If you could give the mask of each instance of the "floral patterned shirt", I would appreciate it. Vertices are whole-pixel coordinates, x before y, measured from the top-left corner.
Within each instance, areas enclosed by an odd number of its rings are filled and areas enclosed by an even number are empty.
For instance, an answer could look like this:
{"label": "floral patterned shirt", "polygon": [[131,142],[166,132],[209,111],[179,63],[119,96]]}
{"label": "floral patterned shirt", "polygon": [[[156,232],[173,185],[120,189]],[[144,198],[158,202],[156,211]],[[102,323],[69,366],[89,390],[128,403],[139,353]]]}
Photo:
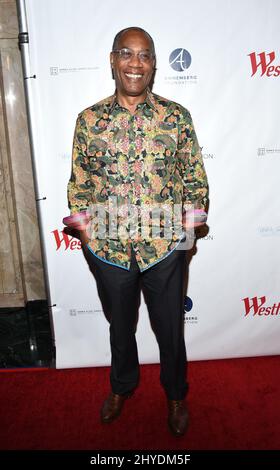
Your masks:
{"label": "floral patterned shirt", "polygon": [[[200,149],[189,112],[182,106],[148,91],[146,100],[138,105],[134,115],[119,105],[114,95],[82,111],[78,116],[74,135],[71,178],[68,184],[68,195],[69,207],[72,215],[88,211],[90,220],[91,234],[88,248],[100,259],[111,264],[129,270],[132,246],[141,272],[168,256],[181,241],[183,232],[178,227],[182,227],[180,216],[174,218],[174,208],[181,208],[192,205],[205,209],[208,196],[208,184]],[[112,224],[110,218],[117,205],[117,211]]]}

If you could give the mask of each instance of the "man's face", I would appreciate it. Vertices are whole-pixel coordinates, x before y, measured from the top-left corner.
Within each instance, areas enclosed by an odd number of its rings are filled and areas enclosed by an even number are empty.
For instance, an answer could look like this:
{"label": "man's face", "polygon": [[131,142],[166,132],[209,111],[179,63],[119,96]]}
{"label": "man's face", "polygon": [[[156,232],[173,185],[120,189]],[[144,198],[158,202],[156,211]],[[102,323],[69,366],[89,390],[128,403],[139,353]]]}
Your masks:
{"label": "man's face", "polygon": [[152,56],[151,60],[146,60],[144,54],[144,60],[136,54],[141,51],[144,52],[151,52],[151,45],[148,37],[140,31],[134,30],[130,30],[122,35],[117,46],[117,50],[128,49],[134,53],[130,58],[122,57],[120,54],[112,52],[110,56],[111,66],[113,68],[117,91],[124,96],[132,96],[137,97],[142,95],[144,96],[151,80],[154,70],[155,60]]}

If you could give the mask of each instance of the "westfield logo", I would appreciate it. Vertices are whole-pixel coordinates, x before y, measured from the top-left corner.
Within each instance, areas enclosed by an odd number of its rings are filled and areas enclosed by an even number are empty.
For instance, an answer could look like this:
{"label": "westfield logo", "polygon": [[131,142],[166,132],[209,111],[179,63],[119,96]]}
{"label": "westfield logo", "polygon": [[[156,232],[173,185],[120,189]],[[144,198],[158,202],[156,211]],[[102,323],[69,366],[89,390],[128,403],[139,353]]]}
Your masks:
{"label": "westfield logo", "polygon": [[274,77],[278,77],[280,74],[280,65],[276,65],[274,61],[275,61],[275,52],[273,51],[269,53],[263,52],[257,54],[253,52],[247,55],[250,57],[252,72],[251,77],[256,74],[257,70],[260,72],[260,76]]}
{"label": "westfield logo", "polygon": [[64,250],[70,249],[71,250],[81,250],[81,242],[75,238],[71,236],[68,235],[62,231],[60,233],[57,229],[51,232],[54,236],[55,241],[56,245],[56,251],[57,251],[62,248],[64,248]]}
{"label": "westfield logo", "polygon": [[252,316],[254,316],[258,315],[259,316],[266,316],[271,315],[275,316],[279,314],[280,316],[280,302],[276,303],[275,303],[271,306],[266,306],[266,296],[262,296],[262,297],[245,298],[241,300],[243,300],[245,308],[245,316],[249,315],[251,312]]}

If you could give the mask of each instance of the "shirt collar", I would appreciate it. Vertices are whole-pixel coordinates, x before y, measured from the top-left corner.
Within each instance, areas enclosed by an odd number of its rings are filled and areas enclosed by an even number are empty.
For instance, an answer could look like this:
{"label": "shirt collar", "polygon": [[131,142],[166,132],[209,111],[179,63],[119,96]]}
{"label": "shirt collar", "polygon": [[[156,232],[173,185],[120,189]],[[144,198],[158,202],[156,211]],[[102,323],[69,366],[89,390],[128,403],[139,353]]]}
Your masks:
{"label": "shirt collar", "polygon": [[[158,112],[156,105],[155,99],[153,93],[152,93],[149,88],[147,91],[147,95],[145,100],[143,103],[139,103],[140,106],[146,105],[152,109],[154,111]],[[115,107],[117,105],[118,105],[116,94],[116,91],[115,94],[110,97],[109,102],[109,112],[111,113]]]}

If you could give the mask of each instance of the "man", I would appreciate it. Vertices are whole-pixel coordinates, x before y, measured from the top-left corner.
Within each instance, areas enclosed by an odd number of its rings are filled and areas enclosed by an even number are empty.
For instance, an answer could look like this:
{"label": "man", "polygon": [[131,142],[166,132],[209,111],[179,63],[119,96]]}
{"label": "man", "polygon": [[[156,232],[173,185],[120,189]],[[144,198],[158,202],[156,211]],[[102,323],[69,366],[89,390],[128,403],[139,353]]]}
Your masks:
{"label": "man", "polygon": [[[77,120],[73,148],[72,174],[68,186],[68,196],[72,217],[72,226],[78,228],[85,253],[95,275],[99,295],[110,322],[110,339],[112,358],[110,378],[112,389],[101,410],[102,423],[109,423],[119,416],[126,399],[131,396],[138,383],[139,367],[135,331],[140,295],[140,282],[144,292],[152,326],[159,344],[160,356],[160,379],[167,396],[169,430],[176,436],[184,435],[188,425],[188,415],[185,400],[188,386],[186,380],[186,357],[183,322],[184,278],[186,267],[185,252],[182,245],[184,231],[178,229],[178,209],[194,207],[197,212],[204,210],[207,203],[208,189],[206,176],[199,147],[189,112],[180,105],[151,93],[149,86],[155,71],[155,52],[153,40],[147,32],[137,27],[130,27],[119,32],[115,38],[110,56],[112,71],[116,86],[115,94],[80,113]],[[202,223],[185,222],[186,228]]]}

